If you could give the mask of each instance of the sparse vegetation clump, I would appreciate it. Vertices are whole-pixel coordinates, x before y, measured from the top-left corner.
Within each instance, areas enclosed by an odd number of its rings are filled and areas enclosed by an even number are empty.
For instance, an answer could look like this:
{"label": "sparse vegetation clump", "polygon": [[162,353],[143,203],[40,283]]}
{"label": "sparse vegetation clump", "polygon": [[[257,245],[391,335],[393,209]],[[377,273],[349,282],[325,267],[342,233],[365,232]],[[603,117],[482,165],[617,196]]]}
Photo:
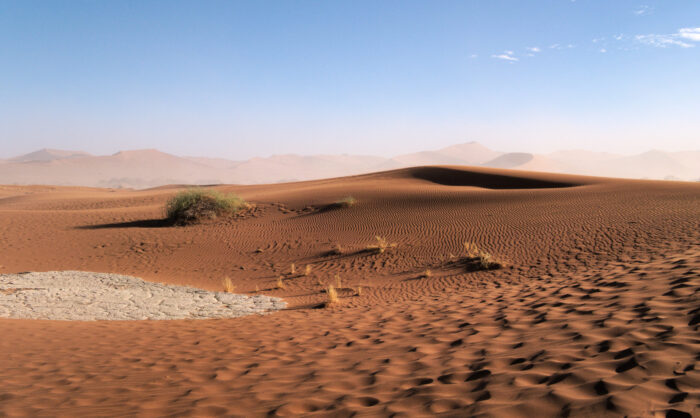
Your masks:
{"label": "sparse vegetation clump", "polygon": [[464,244],[465,248],[467,267],[473,270],[494,270],[503,267],[503,263],[495,258],[490,254],[478,248],[478,246],[473,243],[467,242]]}
{"label": "sparse vegetation clump", "polygon": [[304,276],[309,276],[311,274],[312,270],[312,266],[309,264],[307,264],[304,271]]}
{"label": "sparse vegetation clump", "polygon": [[469,258],[477,258],[481,252],[481,251],[475,243],[469,242],[465,242],[464,244],[466,256]]}
{"label": "sparse vegetation clump", "polygon": [[326,305],[327,306],[334,304],[338,302],[338,294],[336,289],[335,289],[333,285],[329,285],[327,289],[327,293],[328,299]]}
{"label": "sparse vegetation clump", "polygon": [[166,206],[166,212],[167,218],[179,225],[195,223],[207,219],[213,219],[218,217],[232,214],[238,211],[245,205],[245,201],[239,197],[233,194],[223,193],[217,191],[198,188],[193,188],[179,193],[169,200]]}
{"label": "sparse vegetation clump", "polygon": [[340,277],[337,273],[334,277],[336,280],[336,288],[338,289],[342,288],[342,282]]}
{"label": "sparse vegetation clump", "polygon": [[333,204],[337,207],[345,208],[353,206],[357,203],[357,199],[352,196],[347,196],[340,199]]}
{"label": "sparse vegetation clump", "polygon": [[398,245],[395,243],[388,243],[385,237],[378,236],[374,236],[377,242],[376,244],[368,245],[365,250],[377,252],[378,253],[383,253],[389,248],[393,248]]}
{"label": "sparse vegetation clump", "polygon": [[223,287],[225,292],[228,293],[234,293],[235,289],[235,286],[232,281],[229,277],[225,277],[222,281]]}
{"label": "sparse vegetation clump", "polygon": [[340,243],[336,243],[332,250],[329,251],[328,254],[333,255],[340,255],[344,254],[345,250],[344,249],[341,245]]}
{"label": "sparse vegetation clump", "polygon": [[421,276],[425,278],[429,278],[432,277],[433,274],[431,270],[430,269],[426,269],[422,274]]}
{"label": "sparse vegetation clump", "polygon": [[503,264],[499,261],[494,259],[489,253],[483,253],[479,258],[479,262],[482,268],[483,269],[488,270],[497,269],[501,268]]}
{"label": "sparse vegetation clump", "polygon": [[286,286],[283,281],[283,277],[281,276],[279,276],[277,281],[276,284],[276,288],[279,289],[286,289]]}

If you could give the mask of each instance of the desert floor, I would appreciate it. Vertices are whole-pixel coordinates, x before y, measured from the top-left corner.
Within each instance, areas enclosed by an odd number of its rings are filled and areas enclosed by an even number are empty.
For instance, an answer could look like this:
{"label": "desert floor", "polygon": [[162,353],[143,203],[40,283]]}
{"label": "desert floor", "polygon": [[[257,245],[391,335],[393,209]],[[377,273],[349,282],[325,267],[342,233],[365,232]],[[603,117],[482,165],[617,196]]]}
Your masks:
{"label": "desert floor", "polygon": [[[127,274],[153,281],[220,290],[222,277],[231,276],[239,292],[282,296],[291,307],[270,315],[221,320],[72,322],[0,319],[0,416],[162,416],[166,415],[225,416],[376,416],[667,416],[700,415],[700,183],[633,181],[454,167],[430,167],[311,182],[257,186],[218,186],[223,191],[234,191],[255,205],[232,218],[182,228],[161,223],[164,202],[179,189],[172,187],[140,191],[37,186],[0,186],[0,272],[79,270]],[[509,265],[495,271],[468,271],[462,262],[463,242],[473,242]],[[341,277],[340,303],[323,309],[325,284],[334,283]],[[363,251],[378,235],[397,245],[380,254]],[[348,194],[357,198],[357,204],[346,209],[327,206]],[[286,289],[275,288],[281,275]],[[342,254],[331,253],[338,243]]]}

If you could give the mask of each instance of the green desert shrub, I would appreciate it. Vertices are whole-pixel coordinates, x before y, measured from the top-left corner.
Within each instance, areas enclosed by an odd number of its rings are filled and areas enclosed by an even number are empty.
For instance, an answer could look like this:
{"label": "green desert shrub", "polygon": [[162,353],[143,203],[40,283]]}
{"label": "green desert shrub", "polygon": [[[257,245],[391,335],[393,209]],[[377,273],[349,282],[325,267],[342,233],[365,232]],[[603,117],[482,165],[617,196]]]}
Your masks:
{"label": "green desert shrub", "polygon": [[234,194],[222,193],[217,191],[198,188],[192,188],[179,193],[169,200],[166,206],[166,210],[167,218],[177,224],[184,224],[195,223],[205,219],[213,219],[219,216],[229,215],[236,212],[245,205],[245,201]]}

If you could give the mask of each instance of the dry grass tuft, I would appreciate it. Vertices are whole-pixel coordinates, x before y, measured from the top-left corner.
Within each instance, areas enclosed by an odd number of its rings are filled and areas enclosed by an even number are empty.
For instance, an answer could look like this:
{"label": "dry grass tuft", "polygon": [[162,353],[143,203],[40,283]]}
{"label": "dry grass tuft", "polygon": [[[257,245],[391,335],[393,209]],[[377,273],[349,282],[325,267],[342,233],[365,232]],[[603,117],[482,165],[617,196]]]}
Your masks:
{"label": "dry grass tuft", "polygon": [[222,281],[223,287],[225,292],[228,293],[234,293],[235,289],[235,286],[232,281],[229,277],[225,277]]}
{"label": "dry grass tuft", "polygon": [[342,285],[340,276],[337,273],[334,277],[336,280],[336,288],[338,289],[342,288]]}
{"label": "dry grass tuft", "polygon": [[338,294],[336,290],[333,286],[334,285],[329,285],[326,292],[327,292],[328,299],[326,303],[326,307],[327,306],[337,303],[339,299]]}
{"label": "dry grass tuft", "polygon": [[427,269],[422,273],[422,277],[429,278],[433,275],[431,270],[430,269]]}
{"label": "dry grass tuft", "polygon": [[481,251],[475,243],[467,242],[464,243],[464,244],[466,256],[470,258],[478,258],[481,252]]}
{"label": "dry grass tuft", "polygon": [[255,287],[255,293],[259,293],[260,289],[259,291],[259,288],[257,284]]}
{"label": "dry grass tuft", "polygon": [[468,242],[464,244],[465,248],[467,265],[470,269],[477,270],[491,270],[498,269],[504,266],[504,263],[496,259],[490,254],[478,248],[476,244]]}
{"label": "dry grass tuft", "polygon": [[277,290],[278,289],[286,289],[286,286],[283,281],[283,277],[281,276],[279,276],[276,285]]}
{"label": "dry grass tuft", "polygon": [[479,261],[481,268],[487,270],[498,269],[502,267],[503,263],[495,259],[488,253],[483,252],[479,257]]}
{"label": "dry grass tuft", "polygon": [[356,290],[356,296],[362,296],[362,286],[358,286]]}
{"label": "dry grass tuft", "polygon": [[292,275],[296,274],[296,270],[295,265],[296,264],[292,263],[290,269],[290,274]]}
{"label": "dry grass tuft", "polygon": [[344,250],[340,243],[336,243],[336,244],[330,252],[329,250],[329,254],[332,255],[340,255],[344,254],[345,251]]}
{"label": "dry grass tuft", "polygon": [[398,245],[395,243],[390,243],[383,237],[379,236],[375,236],[377,243],[375,244],[369,245],[365,248],[370,251],[374,251],[379,253],[383,253],[389,248],[394,248]]}
{"label": "dry grass tuft", "polygon": [[312,266],[308,264],[307,264],[304,271],[304,276],[309,276],[311,274],[312,270]]}

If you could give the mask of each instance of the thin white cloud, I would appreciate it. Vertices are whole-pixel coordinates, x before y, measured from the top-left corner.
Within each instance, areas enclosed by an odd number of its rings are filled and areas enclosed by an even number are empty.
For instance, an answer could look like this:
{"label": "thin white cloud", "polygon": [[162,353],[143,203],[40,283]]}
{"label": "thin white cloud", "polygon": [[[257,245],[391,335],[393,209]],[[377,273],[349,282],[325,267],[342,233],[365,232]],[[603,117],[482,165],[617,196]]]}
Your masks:
{"label": "thin white cloud", "polygon": [[478,55],[476,54],[471,54],[469,58],[474,59],[478,58]]}
{"label": "thin white cloud", "polygon": [[685,28],[679,29],[676,33],[668,34],[655,34],[637,35],[633,38],[638,42],[651,46],[664,48],[674,46],[678,46],[684,48],[691,48],[695,46],[694,42],[700,42],[700,27],[696,28]]}
{"label": "thin white cloud", "polygon": [[696,27],[698,28],[684,28],[680,29],[678,33],[681,38],[687,39],[696,42],[700,42],[700,27]]}
{"label": "thin white cloud", "polygon": [[[674,33],[668,34],[652,34],[634,35],[616,34],[609,37],[598,37],[591,40],[593,44],[597,44],[596,48],[599,53],[606,53],[613,49],[628,51],[639,48],[633,44],[643,44],[649,46],[663,48],[673,47],[692,48],[696,46],[696,43],[700,43],[700,27],[690,28],[682,28]],[[492,58],[506,61],[513,63],[520,60],[512,50],[505,50],[503,53],[491,55]],[[544,49],[537,46],[530,47],[525,47],[521,57],[534,57]],[[571,49],[576,48],[576,44],[565,44],[555,43],[544,48],[558,50]],[[644,9],[646,14],[654,8],[642,8],[640,10]],[[476,58],[475,54],[471,58]]]}
{"label": "thin white cloud", "polygon": [[549,46],[550,49],[560,50],[567,49],[572,49],[576,47],[574,44],[570,44],[562,45],[558,43],[556,43]]}
{"label": "thin white cloud", "polygon": [[654,10],[654,8],[647,5],[641,5],[640,7],[633,11],[634,14],[638,16],[642,16],[652,14]]}
{"label": "thin white cloud", "polygon": [[663,35],[665,34],[648,34],[646,35],[636,35],[635,40],[639,42],[647,45],[656,47],[665,48],[671,46],[679,46],[685,48],[690,48],[695,46],[691,44],[680,39],[677,34]]}
{"label": "thin white cloud", "polygon": [[496,54],[492,55],[492,58],[494,58],[511,62],[516,62],[520,60],[518,58],[513,56],[515,52],[511,51],[505,51],[501,54]]}

